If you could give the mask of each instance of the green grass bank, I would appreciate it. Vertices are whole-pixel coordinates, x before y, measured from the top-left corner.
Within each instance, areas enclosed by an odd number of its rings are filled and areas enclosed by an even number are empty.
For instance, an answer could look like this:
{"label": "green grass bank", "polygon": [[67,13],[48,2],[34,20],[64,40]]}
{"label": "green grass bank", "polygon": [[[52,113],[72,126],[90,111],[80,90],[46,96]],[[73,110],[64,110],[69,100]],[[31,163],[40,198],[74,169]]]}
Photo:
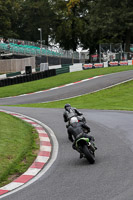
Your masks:
{"label": "green grass bank", "polygon": [[33,162],[36,157],[37,153],[39,149],[39,142],[38,135],[33,127],[27,123],[17,118],[5,113],[1,112],[0,113],[0,164],[0,187],[10,182],[17,177],[24,173]]}

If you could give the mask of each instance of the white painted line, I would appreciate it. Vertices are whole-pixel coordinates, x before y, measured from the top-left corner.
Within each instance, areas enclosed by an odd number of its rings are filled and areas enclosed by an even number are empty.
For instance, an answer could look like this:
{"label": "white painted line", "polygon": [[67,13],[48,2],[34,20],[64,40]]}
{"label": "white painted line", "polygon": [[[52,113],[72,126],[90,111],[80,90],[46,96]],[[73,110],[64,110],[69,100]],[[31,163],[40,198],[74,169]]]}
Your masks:
{"label": "white painted line", "polygon": [[81,81],[84,82],[88,81],[88,79],[84,79],[84,80]]}
{"label": "white painted line", "polygon": [[71,84],[67,84],[66,87],[69,86],[74,85],[74,83],[69,83]]}
{"label": "white painted line", "polygon": [[39,91],[34,93],[37,93],[35,94],[41,93],[44,91]]}

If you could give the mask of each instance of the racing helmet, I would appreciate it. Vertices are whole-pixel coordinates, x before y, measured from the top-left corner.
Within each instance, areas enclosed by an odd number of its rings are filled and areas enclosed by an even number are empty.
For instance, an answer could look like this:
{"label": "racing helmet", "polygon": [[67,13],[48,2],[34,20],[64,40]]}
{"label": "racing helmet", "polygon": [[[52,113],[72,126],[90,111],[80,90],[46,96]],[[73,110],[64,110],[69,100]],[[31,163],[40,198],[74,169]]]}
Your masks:
{"label": "racing helmet", "polygon": [[70,120],[70,124],[74,124],[72,123],[78,122],[78,121],[77,117],[72,117]]}
{"label": "racing helmet", "polygon": [[65,107],[65,111],[68,107],[72,107],[71,106],[70,104],[65,104],[64,109]]}

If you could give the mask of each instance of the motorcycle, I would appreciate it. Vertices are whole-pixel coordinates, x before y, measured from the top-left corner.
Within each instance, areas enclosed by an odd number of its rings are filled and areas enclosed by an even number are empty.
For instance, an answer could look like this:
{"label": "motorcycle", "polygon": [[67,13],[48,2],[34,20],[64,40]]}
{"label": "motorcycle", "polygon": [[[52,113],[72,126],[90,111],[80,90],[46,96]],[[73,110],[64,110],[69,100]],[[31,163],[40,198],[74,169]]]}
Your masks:
{"label": "motorcycle", "polygon": [[75,149],[87,159],[90,164],[94,164],[95,162],[95,151],[97,148],[95,146],[94,142],[90,141],[89,138],[85,138],[84,135],[82,138],[82,136],[78,138],[75,142]]}
{"label": "motorcycle", "polygon": [[86,124],[86,120],[85,117],[81,116],[83,115],[79,116],[74,116],[76,115],[72,116],[69,120],[67,126],[66,124],[66,128],[68,128],[68,126],[72,123],[71,120],[76,117],[79,123],[80,122],[84,122],[82,123]]}
{"label": "motorcycle", "polygon": [[[67,127],[71,124],[71,120],[73,119],[73,117],[75,118],[76,117],[78,121],[79,122],[83,122],[85,125],[87,123],[85,117],[81,116],[73,116],[72,119],[71,117],[68,123],[68,125],[66,125],[66,128],[69,128]],[[88,133],[88,131],[84,128],[83,127],[83,132]]]}
{"label": "motorcycle", "polygon": [[82,114],[81,116],[77,116],[77,120],[78,118],[79,122],[84,122],[82,123],[86,124],[86,120],[84,116],[83,118]]}

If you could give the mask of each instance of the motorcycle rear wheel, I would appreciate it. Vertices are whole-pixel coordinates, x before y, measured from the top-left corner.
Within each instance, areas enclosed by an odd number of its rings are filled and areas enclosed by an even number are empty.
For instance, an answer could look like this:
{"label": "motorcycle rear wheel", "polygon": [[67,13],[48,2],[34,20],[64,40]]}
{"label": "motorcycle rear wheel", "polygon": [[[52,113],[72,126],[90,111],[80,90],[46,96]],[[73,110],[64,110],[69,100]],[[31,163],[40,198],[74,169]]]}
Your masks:
{"label": "motorcycle rear wheel", "polygon": [[90,164],[94,164],[95,162],[95,154],[89,149],[87,145],[84,145],[83,148],[83,153],[84,153],[86,158],[89,162]]}

